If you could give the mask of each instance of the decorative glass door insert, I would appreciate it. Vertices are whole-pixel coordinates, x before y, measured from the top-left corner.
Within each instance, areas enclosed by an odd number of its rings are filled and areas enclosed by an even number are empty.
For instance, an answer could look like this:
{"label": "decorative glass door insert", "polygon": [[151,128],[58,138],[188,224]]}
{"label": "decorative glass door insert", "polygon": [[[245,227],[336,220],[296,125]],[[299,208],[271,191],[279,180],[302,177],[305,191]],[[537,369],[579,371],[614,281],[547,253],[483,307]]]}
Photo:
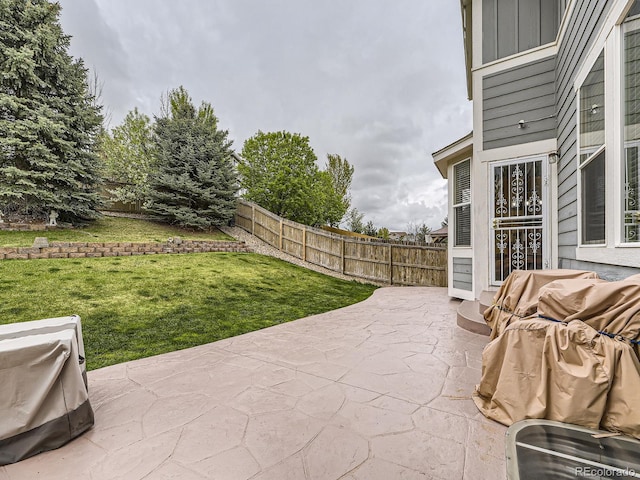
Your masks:
{"label": "decorative glass door insert", "polygon": [[500,284],[514,270],[535,270],[547,268],[546,255],[547,248],[545,220],[546,164],[541,157],[498,164],[491,167],[492,171],[493,188],[492,223],[491,227],[493,259],[491,267],[492,284]]}

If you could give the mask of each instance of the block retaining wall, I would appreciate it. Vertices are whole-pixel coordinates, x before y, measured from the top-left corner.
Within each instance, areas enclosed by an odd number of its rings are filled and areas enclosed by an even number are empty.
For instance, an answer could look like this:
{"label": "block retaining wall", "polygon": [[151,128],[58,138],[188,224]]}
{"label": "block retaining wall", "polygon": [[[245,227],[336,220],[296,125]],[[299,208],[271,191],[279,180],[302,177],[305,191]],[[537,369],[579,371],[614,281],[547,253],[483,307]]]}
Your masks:
{"label": "block retaining wall", "polygon": [[28,224],[26,223],[14,223],[0,222],[0,230],[9,231],[41,231],[54,230],[58,228],[55,226],[51,226],[41,223]]}
{"label": "block retaining wall", "polygon": [[193,253],[226,252],[249,253],[250,249],[244,242],[224,241],[183,241],[179,244],[173,243],[129,243],[125,242],[117,243],[82,242],[51,242],[49,247],[0,247],[0,260],[23,259],[72,258],[86,258],[143,255],[158,254],[178,254]]}

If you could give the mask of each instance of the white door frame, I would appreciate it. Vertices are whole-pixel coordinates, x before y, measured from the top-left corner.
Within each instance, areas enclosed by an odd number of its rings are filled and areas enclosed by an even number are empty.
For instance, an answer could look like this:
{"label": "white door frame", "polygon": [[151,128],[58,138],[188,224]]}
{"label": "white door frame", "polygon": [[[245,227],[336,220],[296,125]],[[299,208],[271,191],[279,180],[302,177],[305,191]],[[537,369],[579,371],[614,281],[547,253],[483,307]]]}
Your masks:
{"label": "white door frame", "polygon": [[[496,216],[496,198],[494,172],[494,168],[518,164],[540,161],[541,169],[541,182],[542,190],[540,194],[541,220],[540,226],[541,232],[540,242],[541,254],[541,266],[543,270],[551,267],[552,248],[551,243],[550,192],[548,156],[544,154],[536,155],[492,162],[488,163],[489,189],[488,187],[489,223],[488,229],[490,236],[488,261],[489,259],[489,276],[490,286],[500,286],[503,281],[496,278],[496,227],[500,222],[501,217]],[[520,217],[505,217],[515,219],[515,223],[522,221],[527,215]],[[514,227],[508,227],[512,231],[518,228]],[[527,202],[527,198],[522,197],[522,201]]]}

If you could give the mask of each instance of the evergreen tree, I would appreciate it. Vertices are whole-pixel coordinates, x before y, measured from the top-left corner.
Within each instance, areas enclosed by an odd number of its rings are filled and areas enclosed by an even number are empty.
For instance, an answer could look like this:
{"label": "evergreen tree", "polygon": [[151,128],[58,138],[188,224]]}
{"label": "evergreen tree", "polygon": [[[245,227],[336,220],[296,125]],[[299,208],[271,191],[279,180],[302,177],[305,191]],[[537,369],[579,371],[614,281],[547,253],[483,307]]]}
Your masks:
{"label": "evergreen tree", "polygon": [[157,171],[149,181],[149,199],[144,207],[161,220],[182,226],[204,229],[225,224],[234,216],[236,205],[237,179],[233,165],[228,131],[219,130],[212,106],[204,101],[200,108],[195,108],[187,92],[183,87],[170,91],[164,100],[161,116],[156,119],[155,134],[157,161]]}
{"label": "evergreen tree", "polygon": [[347,212],[346,217],[346,228],[351,231],[357,233],[363,233],[365,227],[364,222],[364,214],[358,211],[358,209],[354,207]]}
{"label": "evergreen tree", "polygon": [[0,0],[0,132],[0,212],[6,216],[16,215],[43,218],[52,210],[57,210],[60,219],[71,221],[94,218],[100,205],[98,189],[100,184],[99,161],[93,150],[102,122],[100,110],[88,88],[87,72],[81,60],[74,60],[67,52],[71,38],[64,34],[59,23],[60,5],[43,0]]}
{"label": "evergreen tree", "polygon": [[378,230],[375,226],[373,222],[374,221],[369,220],[364,226],[363,231],[362,233],[369,236],[374,237],[378,236],[377,235]]}

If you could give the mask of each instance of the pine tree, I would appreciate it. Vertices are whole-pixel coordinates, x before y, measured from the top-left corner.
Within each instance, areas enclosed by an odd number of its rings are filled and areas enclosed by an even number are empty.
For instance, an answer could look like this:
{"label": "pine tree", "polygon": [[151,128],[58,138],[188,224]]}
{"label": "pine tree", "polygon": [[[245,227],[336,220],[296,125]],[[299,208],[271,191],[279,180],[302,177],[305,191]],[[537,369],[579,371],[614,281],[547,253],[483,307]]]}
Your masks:
{"label": "pine tree", "polygon": [[93,149],[102,121],[100,110],[88,89],[87,72],[81,60],[75,60],[67,53],[71,38],[64,34],[59,23],[60,5],[43,0],[0,0],[0,121],[0,212],[6,215],[16,215],[43,218],[52,210],[56,210],[61,220],[73,221],[94,218],[101,201],[98,191],[100,181],[98,158]]}
{"label": "pine tree", "polygon": [[217,120],[210,104],[204,102],[197,110],[185,89],[180,87],[169,92],[164,102],[161,117],[156,119],[155,134],[157,161],[157,172],[150,180],[149,200],[144,207],[161,220],[182,226],[202,229],[225,224],[233,217],[236,207],[237,179],[232,159],[231,142],[227,138],[229,132],[218,129]]}

